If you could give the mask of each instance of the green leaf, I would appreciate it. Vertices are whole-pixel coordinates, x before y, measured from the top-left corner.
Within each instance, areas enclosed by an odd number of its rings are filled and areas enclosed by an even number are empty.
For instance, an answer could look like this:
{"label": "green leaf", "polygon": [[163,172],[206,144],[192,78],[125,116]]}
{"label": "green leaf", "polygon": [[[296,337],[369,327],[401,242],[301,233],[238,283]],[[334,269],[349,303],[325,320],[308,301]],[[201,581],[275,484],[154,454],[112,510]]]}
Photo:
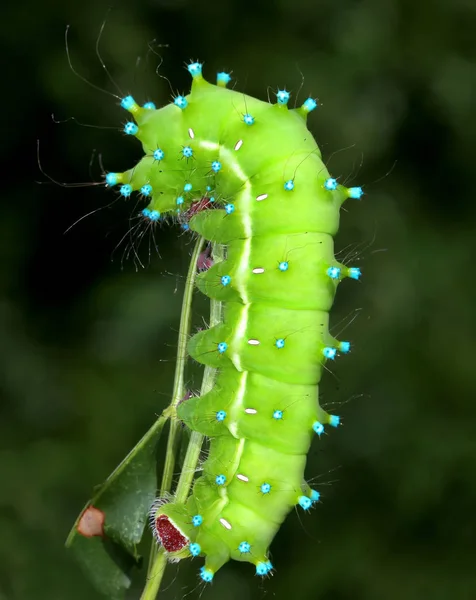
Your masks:
{"label": "green leaf", "polygon": [[[155,498],[158,484],[156,471],[158,442],[168,415],[163,414],[102,485],[78,517],[66,541],[66,547],[71,548],[75,556],[98,590],[114,600],[122,598],[131,584],[130,575],[133,568],[140,565],[141,559],[137,552],[136,547],[141,540],[151,504]],[[93,530],[86,530],[85,525],[86,520]]]}

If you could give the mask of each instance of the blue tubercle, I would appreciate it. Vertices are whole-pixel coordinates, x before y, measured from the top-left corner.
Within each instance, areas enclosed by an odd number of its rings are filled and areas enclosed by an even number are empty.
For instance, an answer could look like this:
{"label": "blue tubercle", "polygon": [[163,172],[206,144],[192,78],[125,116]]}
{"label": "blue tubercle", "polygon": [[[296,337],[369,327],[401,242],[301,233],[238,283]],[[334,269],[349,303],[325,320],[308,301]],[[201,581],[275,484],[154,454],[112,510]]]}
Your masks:
{"label": "blue tubercle", "polygon": [[134,99],[131,95],[128,95],[121,100],[120,104],[123,109],[130,111],[133,107],[137,105]]}
{"label": "blue tubercle", "polygon": [[363,193],[362,187],[351,187],[353,188],[348,188],[348,194],[349,198],[355,199],[359,199],[363,196],[364,192]]}
{"label": "blue tubercle", "polygon": [[143,104],[143,108],[147,110],[155,110],[156,108],[156,104],[150,101]]}
{"label": "blue tubercle", "polygon": [[113,186],[117,184],[119,179],[119,177],[118,173],[114,173],[110,172],[111,173],[107,173],[105,180],[107,185],[109,186]]}
{"label": "blue tubercle", "polygon": [[245,124],[250,126],[254,124],[255,120],[253,116],[248,113],[243,116],[243,120]]}
{"label": "blue tubercle", "polygon": [[231,281],[231,277],[229,275],[225,275],[221,277],[221,283],[224,287],[225,286],[229,285]]}
{"label": "blue tubercle", "polygon": [[280,338],[276,340],[275,345],[278,349],[282,349],[285,345],[285,340],[282,338]]}
{"label": "blue tubercle", "polygon": [[337,351],[336,348],[330,347],[325,347],[322,351],[322,352],[326,359],[334,360],[336,356]]}
{"label": "blue tubercle", "polygon": [[217,476],[216,476],[215,480],[216,484],[220,486],[225,484],[226,480],[226,476],[222,474]]}
{"label": "blue tubercle", "polygon": [[317,503],[319,501],[320,497],[320,493],[316,490],[311,490],[310,498],[313,503]]}
{"label": "blue tubercle", "polygon": [[284,272],[288,270],[289,266],[289,265],[287,261],[283,261],[279,263],[278,267],[281,272]]}
{"label": "blue tubercle", "polygon": [[232,214],[234,212],[235,208],[234,204],[230,203],[226,205],[225,206],[225,210],[228,215]]}
{"label": "blue tubercle", "polygon": [[124,126],[124,133],[128,135],[136,135],[138,131],[138,127],[135,123],[131,122],[127,122]]}
{"label": "blue tubercle", "polygon": [[306,511],[310,509],[312,505],[312,501],[311,498],[303,495],[299,497],[298,502],[301,507]]}
{"label": "blue tubercle", "polygon": [[273,418],[276,420],[281,420],[283,417],[283,411],[281,410],[275,410],[273,413]]}
{"label": "blue tubercle", "polygon": [[218,352],[222,354],[227,350],[228,346],[226,342],[222,342],[218,344]]}
{"label": "blue tubercle", "polygon": [[191,191],[193,187],[191,183],[186,183],[184,186],[184,191],[187,192]]}
{"label": "blue tubercle", "polygon": [[268,568],[265,562],[259,562],[256,566],[256,574],[262,576],[266,575],[268,572]]}
{"label": "blue tubercle", "polygon": [[336,190],[338,183],[336,179],[334,178],[328,178],[324,183],[324,185],[325,189],[331,191]]}
{"label": "blue tubercle", "polygon": [[287,191],[291,191],[293,190],[295,186],[294,184],[294,180],[290,179],[292,180],[287,180],[284,184],[284,189]]}
{"label": "blue tubercle", "polygon": [[223,422],[225,419],[227,415],[227,413],[223,410],[221,410],[216,413],[216,420],[219,422]]}
{"label": "blue tubercle", "polygon": [[196,557],[197,555],[198,557],[201,552],[201,546],[197,543],[190,543],[189,548],[189,550],[192,556]]}
{"label": "blue tubercle", "polygon": [[149,196],[152,194],[153,190],[152,186],[149,184],[145,184],[147,185],[142,186],[140,190],[140,193],[144,196]]}
{"label": "blue tubercle", "polygon": [[340,423],[340,417],[336,415],[330,415],[329,418],[329,424],[334,427],[338,427]]}
{"label": "blue tubercle", "polygon": [[209,569],[207,569],[203,566],[200,570],[200,576],[202,580],[208,583],[212,581],[214,576],[214,573]]}
{"label": "blue tubercle", "polygon": [[304,102],[302,106],[303,109],[308,113],[312,111],[318,107],[316,100],[310,97],[304,101]]}
{"label": "blue tubercle", "polygon": [[264,483],[260,486],[260,490],[263,494],[267,494],[269,493],[271,489],[271,485],[268,483]]}
{"label": "blue tubercle", "polygon": [[194,527],[196,527],[200,526],[203,522],[203,518],[201,515],[197,514],[192,517],[192,523]]}
{"label": "blue tubercle", "polygon": [[315,421],[312,427],[315,433],[320,437],[324,432],[324,428],[323,424],[318,421]]}
{"label": "blue tubercle", "polygon": [[159,161],[161,161],[164,157],[164,152],[162,149],[158,148],[153,152],[153,156],[154,160]]}
{"label": "blue tubercle", "polygon": [[273,566],[271,562],[268,560],[267,562],[266,560],[266,564],[265,562],[268,572],[268,573],[273,570]]}
{"label": "blue tubercle", "polygon": [[327,275],[332,279],[339,279],[339,278],[341,274],[341,269],[338,267],[332,266],[334,267],[329,267],[327,270]]}
{"label": "blue tubercle", "polygon": [[184,203],[184,199],[183,196],[179,196],[178,198],[177,196],[176,203],[178,205],[180,205]]}
{"label": "blue tubercle", "polygon": [[348,269],[348,276],[353,279],[358,280],[359,280],[361,276],[361,272],[360,268],[354,267]]}
{"label": "blue tubercle", "polygon": [[240,553],[249,553],[251,548],[251,545],[246,541],[244,541],[239,544],[238,549]]}
{"label": "blue tubercle", "polygon": [[189,146],[185,146],[182,151],[183,156],[186,158],[191,158],[193,155],[193,151],[191,147]]}
{"label": "blue tubercle", "polygon": [[226,86],[231,80],[232,79],[230,74],[222,71],[217,73],[217,84],[223,84]]}
{"label": "blue tubercle", "polygon": [[178,107],[183,110],[184,109],[187,107],[188,103],[187,99],[182,95],[181,95],[174,97],[174,104]]}
{"label": "blue tubercle", "polygon": [[339,348],[340,352],[344,353],[348,353],[350,351],[351,345],[349,341],[341,341],[339,344]]}
{"label": "blue tubercle", "polygon": [[220,162],[218,161],[213,161],[211,165],[212,170],[216,173],[221,170],[222,166]]}
{"label": "blue tubercle", "polygon": [[142,216],[149,218],[151,213],[150,209],[146,208],[144,208],[141,212]]}
{"label": "blue tubercle", "polygon": [[185,223],[181,225],[181,227],[184,231],[188,231],[190,228],[189,224]]}
{"label": "blue tubercle", "polygon": [[124,197],[130,197],[130,196],[132,192],[132,186],[128,184],[125,184],[120,187],[120,194]]}
{"label": "blue tubercle", "polygon": [[279,90],[278,88],[278,92],[276,94],[278,104],[282,105],[286,105],[288,102],[290,98],[290,94],[288,91],[284,90]]}
{"label": "blue tubercle", "polygon": [[155,222],[159,220],[160,216],[160,212],[156,210],[152,210],[149,216],[149,217],[151,221]]}
{"label": "blue tubercle", "polygon": [[187,68],[189,72],[192,76],[193,78],[198,77],[202,75],[202,64],[198,62],[193,62],[187,66]]}

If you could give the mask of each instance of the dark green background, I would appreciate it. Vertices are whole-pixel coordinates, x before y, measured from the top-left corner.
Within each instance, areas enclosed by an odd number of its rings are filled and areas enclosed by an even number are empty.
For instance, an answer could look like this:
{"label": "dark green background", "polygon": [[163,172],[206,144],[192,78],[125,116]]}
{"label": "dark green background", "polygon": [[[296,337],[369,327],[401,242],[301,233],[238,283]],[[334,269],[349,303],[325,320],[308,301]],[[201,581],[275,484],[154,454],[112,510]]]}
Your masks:
{"label": "dark green background", "polygon": [[[318,483],[324,501],[311,515],[291,514],[272,545],[276,576],[261,584],[247,565],[227,564],[202,598],[259,599],[379,600],[468,599],[476,597],[476,479],[474,310],[476,300],[474,170],[476,78],[475,48],[476,6],[471,0],[305,0],[194,2],[187,0],[119,2],[109,16],[102,46],[104,58],[118,86],[141,101],[152,99],[160,105],[170,101],[169,83],[153,74],[159,59],[147,51],[147,43],[155,38],[164,61],[160,71],[178,91],[187,91],[190,79],[182,65],[192,57],[205,61],[205,74],[211,78],[217,69],[233,69],[238,89],[265,99],[268,87],[287,86],[295,95],[304,77],[301,101],[311,92],[324,104],[308,121],[333,173],[368,186],[361,202],[347,202],[336,249],[356,244],[363,282],[342,284],[331,320],[335,324],[359,308],[359,316],[344,332],[354,344],[353,354],[338,361],[323,382],[323,403],[345,403],[334,410],[343,416],[344,426],[312,446],[307,474]],[[100,598],[62,546],[70,526],[95,485],[102,481],[166,406],[171,392],[180,301],[191,244],[178,228],[157,230],[157,253],[149,261],[147,241],[140,252],[147,268],[136,271],[132,260],[121,261],[124,245],[112,252],[127,229],[131,205],[121,201],[64,231],[79,218],[116,198],[101,186],[69,189],[46,183],[36,164],[36,138],[40,139],[44,171],[61,182],[101,181],[100,166],[89,163],[93,148],[101,153],[107,170],[124,170],[140,156],[139,145],[116,130],[126,117],[114,98],[90,88],[68,68],[63,38],[66,24],[71,23],[70,46],[75,66],[90,82],[114,92],[95,56],[94,45],[108,4],[91,0],[64,2],[24,0],[2,6],[2,169],[0,344],[1,393],[0,452],[0,600],[79,600]],[[170,568],[163,599],[197,598],[195,562]],[[52,123],[51,112],[58,120],[72,117],[98,128]],[[206,314],[204,303],[196,306],[197,321]]]}

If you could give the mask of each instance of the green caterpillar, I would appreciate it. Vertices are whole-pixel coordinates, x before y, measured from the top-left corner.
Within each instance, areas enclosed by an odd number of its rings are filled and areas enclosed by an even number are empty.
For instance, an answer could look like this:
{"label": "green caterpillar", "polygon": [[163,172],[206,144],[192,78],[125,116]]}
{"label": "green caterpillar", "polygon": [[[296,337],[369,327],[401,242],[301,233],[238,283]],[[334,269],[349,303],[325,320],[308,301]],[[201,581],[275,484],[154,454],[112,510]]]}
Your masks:
{"label": "green caterpillar", "polygon": [[123,130],[141,141],[145,155],[131,171],[106,174],[107,186],[120,185],[120,194],[127,198],[136,191],[149,203],[140,216],[152,226],[166,217],[175,217],[187,228],[216,244],[225,245],[225,258],[198,276],[198,286],[204,294],[225,304],[223,322],[192,337],[187,348],[192,359],[219,370],[211,392],[181,402],[176,415],[191,429],[210,437],[209,456],[186,504],[159,501],[151,508],[151,521],[154,534],[172,561],[194,555],[206,558],[199,575],[207,583],[229,559],[254,563],[258,575],[265,576],[272,571],[268,548],[289,511],[297,504],[307,511],[320,499],[304,480],[305,459],[314,434],[321,436],[326,425],[339,426],[339,416],[327,414],[318,404],[318,387],[325,362],[350,351],[350,342],[335,340],[328,331],[328,315],[339,282],[344,278],[360,279],[360,269],[342,265],[334,258],[333,237],[338,230],[340,206],[348,198],[362,198],[362,187],[347,188],[329,175],[316,142],[306,126],[306,116],[318,106],[314,98],[307,98],[300,108],[288,109],[290,93],[279,89],[275,105],[226,88],[231,76],[223,72],[217,74],[217,86],[203,79],[201,63],[193,62],[187,66],[193,78],[191,93],[158,110],[151,102],[141,107],[129,95],[120,102],[135,118]]}

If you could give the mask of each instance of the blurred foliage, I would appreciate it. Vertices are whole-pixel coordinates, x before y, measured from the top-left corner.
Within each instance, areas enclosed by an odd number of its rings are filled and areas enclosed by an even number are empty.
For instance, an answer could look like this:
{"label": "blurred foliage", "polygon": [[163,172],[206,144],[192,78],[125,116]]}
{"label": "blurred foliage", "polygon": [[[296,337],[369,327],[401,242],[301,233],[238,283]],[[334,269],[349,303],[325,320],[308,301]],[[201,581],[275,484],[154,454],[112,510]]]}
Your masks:
{"label": "blurred foliage", "polygon": [[[476,597],[475,546],[476,465],[474,348],[476,292],[472,268],[476,249],[474,190],[476,69],[475,53],[476,5],[469,0],[270,0],[207,2],[184,0],[140,0],[134,3],[119,2],[109,15],[100,48],[117,86],[141,100],[170,101],[170,87],[186,92],[190,80],[183,66],[190,57],[205,61],[205,74],[231,67],[239,89],[262,98],[279,85],[319,96],[323,106],[309,121],[333,174],[367,186],[363,201],[346,205],[336,246],[346,254],[355,250],[364,274],[362,285],[342,284],[331,319],[338,333],[359,309],[357,318],[345,329],[356,350],[326,376],[322,387],[324,402],[337,403],[345,425],[312,447],[307,474],[317,482],[324,501],[312,515],[290,515],[273,544],[274,579],[260,583],[246,565],[228,564],[201,597],[235,599],[272,597],[329,600],[471,599]],[[155,237],[160,258],[144,239],[139,258],[124,260],[128,228],[132,206],[120,201],[70,225],[116,198],[101,186],[66,188],[48,182],[38,170],[35,139],[39,138],[43,170],[59,181],[100,181],[99,153],[107,170],[123,170],[141,155],[137,144],[117,132],[125,117],[115,98],[94,90],[70,71],[63,42],[66,23],[71,24],[70,51],[76,69],[97,86],[116,92],[94,54],[96,38],[108,7],[104,0],[63,2],[24,0],[3,5],[0,41],[6,109],[0,146],[4,176],[0,230],[2,245],[0,316],[1,421],[0,430],[0,600],[94,600],[100,598],[63,546],[70,527],[94,486],[102,482],[149,427],[170,398],[180,303],[191,240],[176,228],[160,229]],[[169,568],[163,598],[198,597],[196,566],[188,561]],[[206,315],[206,303],[197,295],[196,324]],[[128,596],[137,598],[142,583],[138,580]]]}

